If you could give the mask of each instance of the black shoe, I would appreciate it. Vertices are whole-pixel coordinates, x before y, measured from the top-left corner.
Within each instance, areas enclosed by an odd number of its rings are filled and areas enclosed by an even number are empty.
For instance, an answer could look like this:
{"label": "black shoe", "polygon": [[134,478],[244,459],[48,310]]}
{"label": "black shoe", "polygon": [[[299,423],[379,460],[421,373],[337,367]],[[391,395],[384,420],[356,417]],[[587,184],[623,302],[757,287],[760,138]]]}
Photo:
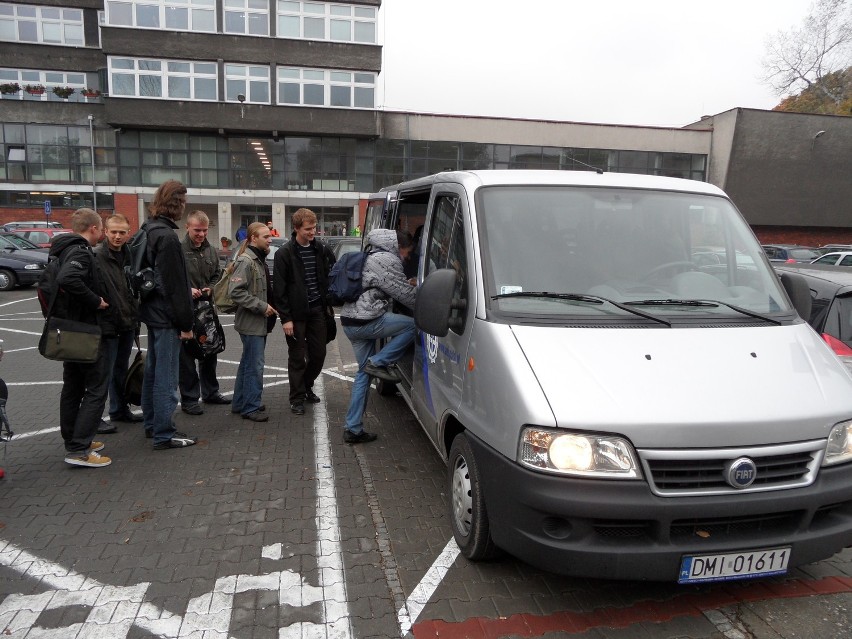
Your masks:
{"label": "black shoe", "polygon": [[192,437],[180,432],[175,432],[172,438],[164,442],[156,443],[153,446],[154,450],[165,450],[175,448],[185,448],[196,444],[197,438]]}
{"label": "black shoe", "polygon": [[305,401],[312,404],[316,404],[322,401],[320,397],[315,394],[312,390],[308,390],[305,397]]}
{"label": "black shoe", "polygon": [[258,410],[242,415],[242,419],[247,419],[256,422],[266,422],[270,419],[268,416],[263,414]]}
{"label": "black shoe", "polygon": [[390,371],[387,367],[377,366],[368,361],[365,365],[363,369],[366,374],[372,377],[375,377],[391,383],[399,383],[402,379],[397,375]]}
{"label": "black shoe", "polygon": [[353,444],[358,443],[365,443],[375,441],[379,437],[375,434],[364,431],[358,434],[353,433],[345,428],[343,438],[344,442]]}
{"label": "black shoe", "polygon": [[203,400],[205,404],[211,404],[222,405],[231,404],[232,400],[220,394],[218,394],[211,397]]}
{"label": "black shoe", "polygon": [[114,434],[118,432],[118,430],[116,426],[102,419],[101,418],[99,425],[97,429],[97,434]]}
{"label": "black shoe", "polygon": [[153,431],[149,430],[145,430],[145,437],[148,439],[152,439],[153,437]]}
{"label": "black shoe", "polygon": [[144,421],[143,417],[139,415],[135,414],[129,410],[125,412],[114,415],[110,415],[111,422],[116,422],[139,423]]}
{"label": "black shoe", "polygon": [[305,410],[303,402],[295,402],[290,404],[291,412],[297,415],[305,415]]}
{"label": "black shoe", "polygon": [[198,402],[182,405],[182,411],[188,414],[193,415],[202,415],[204,411]]}

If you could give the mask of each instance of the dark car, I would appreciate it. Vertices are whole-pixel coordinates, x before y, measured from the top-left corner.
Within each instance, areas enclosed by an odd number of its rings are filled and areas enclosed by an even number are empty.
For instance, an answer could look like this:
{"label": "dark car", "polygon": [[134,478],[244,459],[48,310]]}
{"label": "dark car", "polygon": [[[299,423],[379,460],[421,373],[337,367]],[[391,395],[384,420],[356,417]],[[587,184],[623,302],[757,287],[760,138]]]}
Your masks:
{"label": "dark car", "polygon": [[45,269],[48,259],[47,253],[38,249],[19,248],[15,241],[4,237],[0,236],[0,291],[7,291],[19,286],[26,287],[36,283]]}
{"label": "dark car", "polygon": [[818,248],[806,246],[779,244],[764,244],[762,247],[770,262],[781,263],[792,263],[803,262],[808,263],[819,257],[822,253]]}
{"label": "dark car", "polygon": [[774,265],[777,273],[791,273],[801,275],[807,282],[811,292],[812,306],[808,322],[823,338],[848,368],[852,372],[852,269],[840,266],[809,264]]}

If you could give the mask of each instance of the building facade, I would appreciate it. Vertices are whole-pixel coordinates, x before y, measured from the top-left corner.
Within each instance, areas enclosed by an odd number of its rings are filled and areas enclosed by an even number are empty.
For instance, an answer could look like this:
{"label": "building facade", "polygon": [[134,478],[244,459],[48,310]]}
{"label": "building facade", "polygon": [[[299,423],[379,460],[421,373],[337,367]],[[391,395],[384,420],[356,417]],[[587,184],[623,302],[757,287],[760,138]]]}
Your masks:
{"label": "building facade", "polygon": [[[392,112],[378,108],[382,56],[380,0],[329,2],[309,0],[32,0],[26,3],[0,1],[0,221],[38,218],[48,207],[55,221],[65,221],[79,205],[124,213],[136,227],[145,219],[147,204],[160,182],[173,177],[187,184],[191,208],[207,211],[212,223],[211,237],[232,238],[239,224],[271,220],[279,230],[288,231],[290,214],[304,205],[318,212],[323,234],[349,232],[360,223],[365,197],[385,185],[447,169],[511,168],[592,169],[665,175],[713,182],[727,189],[752,224],[794,228],[815,224],[835,232],[849,216],[849,176],[852,118],[801,115],[802,123],[771,112],[736,109],[679,129]],[[805,156],[793,151],[791,130],[806,131],[825,130]]]}

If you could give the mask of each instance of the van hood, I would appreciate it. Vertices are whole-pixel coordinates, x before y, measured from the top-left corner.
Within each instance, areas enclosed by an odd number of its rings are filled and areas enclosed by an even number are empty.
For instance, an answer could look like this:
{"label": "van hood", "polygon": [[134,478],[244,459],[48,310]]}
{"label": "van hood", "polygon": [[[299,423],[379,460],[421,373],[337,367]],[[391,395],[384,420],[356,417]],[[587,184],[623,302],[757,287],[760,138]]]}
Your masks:
{"label": "van hood", "polygon": [[790,326],[676,329],[605,329],[517,326],[511,328],[552,410],[557,426],[622,433],[638,447],[702,447],[767,444],[825,437],[837,422],[852,418],[852,376],[809,325],[802,323]]}

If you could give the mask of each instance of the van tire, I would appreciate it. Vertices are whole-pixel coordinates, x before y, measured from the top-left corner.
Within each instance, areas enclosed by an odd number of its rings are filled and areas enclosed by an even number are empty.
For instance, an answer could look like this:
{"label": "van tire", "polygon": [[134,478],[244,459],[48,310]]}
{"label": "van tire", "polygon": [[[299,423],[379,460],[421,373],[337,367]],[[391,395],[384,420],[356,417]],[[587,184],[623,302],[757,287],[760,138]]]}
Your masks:
{"label": "van tire", "polygon": [[449,458],[448,477],[450,500],[450,518],[455,540],[463,555],[472,562],[493,558],[499,552],[490,535],[490,528],[477,464],[467,437],[462,433],[455,437],[451,446]]}
{"label": "van tire", "polygon": [[376,389],[379,395],[384,396],[394,396],[397,392],[397,384],[380,379],[376,378],[375,382],[376,384]]}

